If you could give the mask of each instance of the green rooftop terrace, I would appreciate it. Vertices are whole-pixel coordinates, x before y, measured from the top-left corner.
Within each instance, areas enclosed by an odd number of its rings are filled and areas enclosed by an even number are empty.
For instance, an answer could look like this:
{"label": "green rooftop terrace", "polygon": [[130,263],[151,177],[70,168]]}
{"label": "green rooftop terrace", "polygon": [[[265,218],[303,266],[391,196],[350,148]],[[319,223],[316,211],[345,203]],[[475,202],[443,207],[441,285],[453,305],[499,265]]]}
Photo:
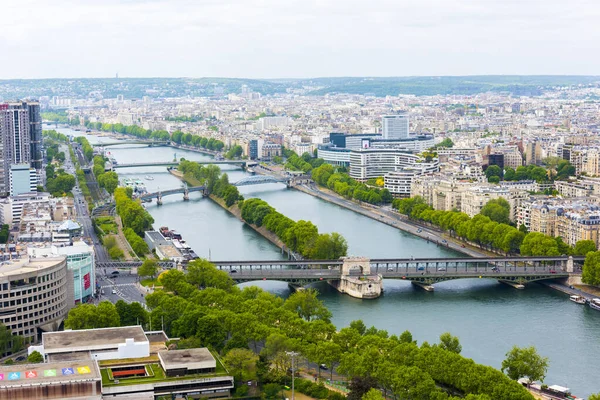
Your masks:
{"label": "green rooftop terrace", "polygon": [[[145,365],[148,372],[148,376],[143,377],[121,378],[117,379],[118,383],[115,383],[115,379],[111,379],[112,374],[109,371],[110,367],[101,367],[100,371],[102,379],[102,385],[105,387],[131,385],[152,383],[159,382],[177,381],[190,379],[207,378],[222,376],[227,376],[228,372],[217,357],[215,357],[216,363],[216,369],[214,373],[192,374],[175,377],[167,377],[160,364],[156,362],[148,363],[148,360],[144,358],[139,360],[139,365]],[[130,364],[133,360],[129,359],[127,363],[118,364],[116,359],[112,366],[113,367],[117,367],[125,364]]]}

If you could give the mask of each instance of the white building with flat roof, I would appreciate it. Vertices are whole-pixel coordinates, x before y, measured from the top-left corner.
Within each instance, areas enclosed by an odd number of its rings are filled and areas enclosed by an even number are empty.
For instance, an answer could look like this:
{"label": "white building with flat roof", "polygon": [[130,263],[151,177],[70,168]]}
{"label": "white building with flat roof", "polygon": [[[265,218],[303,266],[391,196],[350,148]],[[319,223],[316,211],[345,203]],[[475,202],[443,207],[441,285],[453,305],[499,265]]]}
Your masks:
{"label": "white building with flat roof", "polygon": [[409,118],[405,115],[401,114],[399,115],[384,115],[382,118],[382,127],[383,139],[387,140],[394,139],[408,139],[409,135]]}

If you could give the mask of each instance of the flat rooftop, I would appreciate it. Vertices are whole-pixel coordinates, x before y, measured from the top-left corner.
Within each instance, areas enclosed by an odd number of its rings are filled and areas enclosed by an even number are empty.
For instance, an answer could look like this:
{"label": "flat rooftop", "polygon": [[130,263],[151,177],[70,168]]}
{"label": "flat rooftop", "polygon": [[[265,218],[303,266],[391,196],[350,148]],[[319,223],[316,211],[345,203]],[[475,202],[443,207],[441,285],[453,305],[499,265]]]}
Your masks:
{"label": "flat rooftop", "polygon": [[194,348],[190,349],[176,350],[159,351],[158,354],[161,363],[165,369],[184,368],[194,369],[194,367],[212,368],[216,368],[216,361],[215,359],[207,348]]}
{"label": "flat rooftop", "polygon": [[79,381],[100,380],[101,376],[99,371],[95,362],[91,361],[75,361],[51,363],[11,365],[10,366],[0,365],[0,389],[30,385],[47,385],[55,383],[60,384],[66,381],[76,382]]}
{"label": "flat rooftop", "polygon": [[45,353],[51,353],[54,351],[84,351],[88,349],[116,348],[118,344],[125,343],[125,340],[131,338],[136,342],[147,342],[148,340],[141,326],[131,326],[127,327],[103,328],[96,329],[53,332],[42,333],[42,337]]}

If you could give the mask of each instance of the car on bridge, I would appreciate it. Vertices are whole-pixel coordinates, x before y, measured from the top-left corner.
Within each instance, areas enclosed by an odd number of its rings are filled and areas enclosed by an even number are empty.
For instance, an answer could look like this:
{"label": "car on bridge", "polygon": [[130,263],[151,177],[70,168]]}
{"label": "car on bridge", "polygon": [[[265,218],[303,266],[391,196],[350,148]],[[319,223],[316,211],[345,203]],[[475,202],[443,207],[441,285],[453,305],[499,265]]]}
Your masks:
{"label": "car on bridge", "polygon": [[446,271],[446,267],[440,267],[436,270],[441,271]]}
{"label": "car on bridge", "polygon": [[425,267],[421,266],[416,269],[419,271],[424,271],[425,269]]}

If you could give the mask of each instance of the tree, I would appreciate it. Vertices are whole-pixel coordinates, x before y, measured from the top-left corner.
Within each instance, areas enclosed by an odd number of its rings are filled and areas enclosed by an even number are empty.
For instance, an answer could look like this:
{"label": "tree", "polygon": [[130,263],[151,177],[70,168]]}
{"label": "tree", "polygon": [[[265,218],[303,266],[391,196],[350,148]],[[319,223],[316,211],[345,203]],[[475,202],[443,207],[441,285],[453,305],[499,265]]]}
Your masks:
{"label": "tree", "polygon": [[558,162],[557,167],[557,172],[556,179],[561,180],[565,180],[572,176],[574,176],[576,172],[576,168],[567,160],[562,160]]}
{"label": "tree", "polygon": [[27,360],[28,363],[40,363],[44,362],[44,358],[41,353],[37,351],[33,351],[32,353],[28,355]]}
{"label": "tree", "polygon": [[587,253],[596,251],[597,250],[595,242],[591,240],[581,240],[577,242],[576,242],[573,254],[583,256],[587,255]]}
{"label": "tree", "polygon": [[152,259],[146,259],[138,269],[138,274],[140,277],[144,276],[153,278],[156,274],[158,269],[158,264],[156,260]]}
{"label": "tree", "polygon": [[381,391],[378,390],[374,388],[371,388],[367,393],[362,396],[362,400],[385,400],[381,392]]}
{"label": "tree", "polygon": [[330,320],[332,314],[317,297],[319,292],[315,289],[310,288],[294,292],[285,302],[284,307],[297,313],[301,317],[307,321],[310,321],[314,319],[321,319],[326,321]]}
{"label": "tree", "polygon": [[265,398],[268,399],[275,399],[279,398],[279,392],[281,391],[281,387],[279,384],[275,383],[269,383],[263,386],[263,393]]}
{"label": "tree", "polygon": [[78,305],[70,310],[65,321],[65,327],[76,330],[81,329],[90,329],[112,327],[116,327],[120,326],[120,318],[115,305],[108,301],[102,301],[97,306],[87,303]]}
{"label": "tree", "polygon": [[505,199],[500,197],[501,198],[489,200],[481,210],[480,214],[484,215],[488,217],[493,221],[500,223],[509,224],[510,222],[510,204]]}
{"label": "tree", "polygon": [[440,335],[440,347],[444,349],[452,352],[458,354],[462,351],[462,347],[460,344],[458,337],[451,335],[448,331]]}
{"label": "tree", "polygon": [[517,380],[526,376],[530,381],[543,381],[547,372],[548,366],[548,358],[540,356],[534,346],[519,348],[518,346],[514,346],[506,355],[507,358],[502,362],[502,372],[504,372],[513,380]]}
{"label": "tree", "polygon": [[499,179],[502,175],[502,170],[499,166],[495,165],[491,165],[486,169],[485,173],[488,180],[493,176],[497,176]]}
{"label": "tree", "polygon": [[352,329],[356,330],[360,335],[364,335],[367,329],[367,328],[363,321],[361,320],[352,320],[349,327]]}
{"label": "tree", "polygon": [[23,337],[17,335],[13,335],[10,329],[9,329],[4,325],[0,323],[0,355],[2,355],[10,353],[14,353],[20,351],[23,345]]}
{"label": "tree", "polygon": [[348,385],[350,391],[347,396],[347,400],[360,400],[371,390],[377,387],[378,382],[374,378],[370,377],[357,377],[352,378]]}
{"label": "tree", "polygon": [[115,303],[115,307],[119,315],[120,325],[123,326],[141,325],[144,326],[148,321],[148,313],[142,306],[139,302],[126,303],[124,300],[119,300]]}
{"label": "tree", "polygon": [[559,251],[557,243],[554,238],[548,236],[538,232],[530,232],[525,237],[521,245],[520,250],[522,255],[541,256],[557,256],[561,254]]}
{"label": "tree", "polygon": [[600,393],[596,394],[591,394],[588,398],[588,400],[600,400]]}
{"label": "tree", "polygon": [[255,368],[258,357],[255,353],[250,350],[241,348],[233,348],[223,357],[223,361],[233,376],[239,381],[244,381],[254,379],[256,376],[256,372]]}
{"label": "tree", "polygon": [[600,252],[596,251],[596,252],[587,253],[582,272],[582,281],[587,284],[594,285],[600,285]]}

